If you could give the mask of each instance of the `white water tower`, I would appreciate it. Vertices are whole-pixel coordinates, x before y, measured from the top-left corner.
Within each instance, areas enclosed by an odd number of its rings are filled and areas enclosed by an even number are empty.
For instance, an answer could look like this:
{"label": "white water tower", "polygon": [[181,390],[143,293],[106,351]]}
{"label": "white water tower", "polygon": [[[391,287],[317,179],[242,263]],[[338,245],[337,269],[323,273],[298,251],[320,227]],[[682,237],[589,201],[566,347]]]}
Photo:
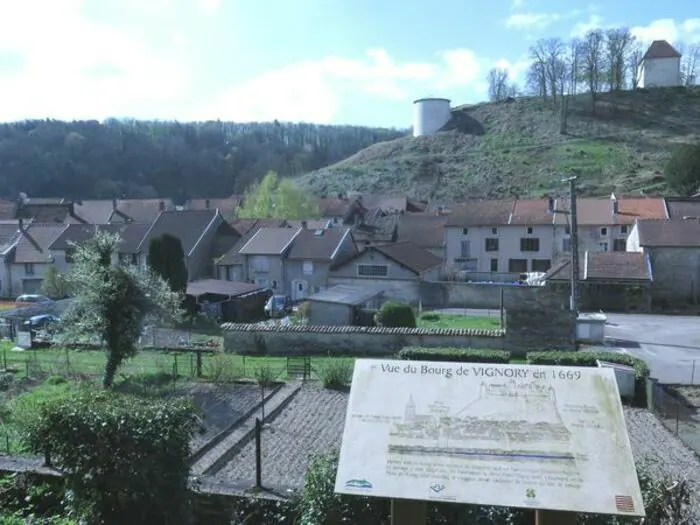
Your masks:
{"label": "white water tower", "polygon": [[451,118],[451,100],[443,98],[423,98],[414,101],[413,130],[413,136],[415,137],[431,135],[440,130]]}

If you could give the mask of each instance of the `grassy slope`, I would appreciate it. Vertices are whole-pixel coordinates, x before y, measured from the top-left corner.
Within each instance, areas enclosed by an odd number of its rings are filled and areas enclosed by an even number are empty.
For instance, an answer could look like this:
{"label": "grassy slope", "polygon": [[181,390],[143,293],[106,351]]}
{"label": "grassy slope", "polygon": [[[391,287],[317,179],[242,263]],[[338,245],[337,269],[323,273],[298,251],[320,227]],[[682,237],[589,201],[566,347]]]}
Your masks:
{"label": "grassy slope", "polygon": [[[503,196],[541,196],[551,190],[560,191],[562,175],[578,169],[582,193],[590,195],[602,195],[614,191],[624,194],[633,194],[642,190],[649,194],[667,191],[662,172],[671,150],[677,143],[700,140],[700,89],[669,88],[601,94],[593,114],[590,95],[579,95],[571,100],[567,135],[559,134],[559,109],[551,103],[534,98],[457,108],[453,112],[453,121],[462,129],[441,132],[431,137],[414,138],[407,137],[376,144],[336,164],[301,177],[300,184],[318,193],[334,194],[339,191],[360,191],[378,193],[400,192],[423,198],[493,198]],[[478,137],[472,132],[481,125],[486,133]]]}

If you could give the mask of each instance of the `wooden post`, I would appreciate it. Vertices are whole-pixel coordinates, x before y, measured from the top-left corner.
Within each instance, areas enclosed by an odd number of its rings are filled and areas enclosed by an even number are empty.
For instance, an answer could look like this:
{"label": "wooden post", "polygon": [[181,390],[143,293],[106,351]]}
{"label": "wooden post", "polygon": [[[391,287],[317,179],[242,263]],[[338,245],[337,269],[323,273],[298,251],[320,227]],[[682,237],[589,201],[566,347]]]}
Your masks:
{"label": "wooden post", "polygon": [[256,478],[255,487],[258,489],[262,489],[262,482],[261,447],[261,427],[262,427],[260,419],[256,418],[255,425],[255,460]]}
{"label": "wooden post", "polygon": [[535,525],[577,525],[577,517],[576,513],[559,511],[539,510],[535,510]]}
{"label": "wooden post", "polygon": [[391,499],[391,525],[426,525],[427,521],[427,503],[424,501],[400,499]]}
{"label": "wooden post", "polygon": [[196,354],[196,377],[201,379],[202,375],[202,351],[197,349]]}

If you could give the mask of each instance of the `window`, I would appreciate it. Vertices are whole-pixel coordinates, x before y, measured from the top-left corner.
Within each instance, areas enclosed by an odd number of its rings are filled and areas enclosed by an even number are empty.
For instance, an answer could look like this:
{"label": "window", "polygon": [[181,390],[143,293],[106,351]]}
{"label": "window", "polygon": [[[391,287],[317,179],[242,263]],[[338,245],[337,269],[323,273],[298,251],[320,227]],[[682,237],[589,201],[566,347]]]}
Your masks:
{"label": "window", "polygon": [[527,227],[527,234],[529,235],[533,234],[533,227]]}
{"label": "window", "polygon": [[462,230],[462,234],[464,235],[468,235],[469,231],[468,232],[468,228],[463,228]]}
{"label": "window", "polygon": [[621,225],[620,228],[620,233],[624,235],[627,235],[628,233],[628,226],[626,225]]}
{"label": "window", "polygon": [[34,270],[34,264],[32,263],[25,263],[24,266],[25,274],[28,275],[32,275],[35,273]]}
{"label": "window", "polygon": [[491,230],[492,235],[498,235],[498,228],[494,227]]}
{"label": "window", "polygon": [[131,264],[133,265],[137,265],[138,263],[138,255],[136,254],[131,254]]}
{"label": "window", "polygon": [[571,252],[571,238],[562,238],[562,251],[565,252]]}
{"label": "window", "polygon": [[521,252],[535,252],[539,251],[539,238],[520,238],[520,248]]}
{"label": "window", "polygon": [[379,277],[386,277],[388,274],[388,265],[364,264],[358,264],[358,276]]}
{"label": "window", "polygon": [[547,259],[533,259],[531,265],[532,263],[532,272],[536,272],[541,273],[547,272],[551,267],[551,260]]}
{"label": "window", "polygon": [[570,235],[570,226],[567,225],[565,228],[565,233],[566,235]]}
{"label": "window", "polygon": [[490,262],[490,271],[493,272],[498,272],[498,259],[491,259]]}
{"label": "window", "polygon": [[619,252],[623,252],[626,251],[626,240],[624,239],[615,239],[613,245],[613,251]]}
{"label": "window", "polygon": [[313,274],[313,261],[303,261],[302,266],[302,271],[304,275],[309,275]]}
{"label": "window", "polygon": [[277,281],[275,280],[273,280],[272,283],[272,287],[273,289],[277,289],[278,285]]}
{"label": "window", "polygon": [[599,251],[603,252],[607,252],[608,250],[608,242],[600,242],[599,245]]}
{"label": "window", "polygon": [[527,259],[509,259],[508,270],[511,273],[527,273]]}
{"label": "window", "polygon": [[602,236],[606,236],[608,234],[607,227],[602,227],[600,230],[600,235]]}
{"label": "window", "polygon": [[263,256],[255,256],[251,258],[251,267],[254,271],[259,272],[268,272],[270,268],[270,258]]}
{"label": "window", "polygon": [[470,258],[470,241],[462,241],[461,244],[460,249],[461,249],[460,253],[460,257],[463,258]]}
{"label": "window", "polygon": [[488,252],[494,252],[499,250],[499,239],[497,238],[486,238],[485,241],[485,251]]}

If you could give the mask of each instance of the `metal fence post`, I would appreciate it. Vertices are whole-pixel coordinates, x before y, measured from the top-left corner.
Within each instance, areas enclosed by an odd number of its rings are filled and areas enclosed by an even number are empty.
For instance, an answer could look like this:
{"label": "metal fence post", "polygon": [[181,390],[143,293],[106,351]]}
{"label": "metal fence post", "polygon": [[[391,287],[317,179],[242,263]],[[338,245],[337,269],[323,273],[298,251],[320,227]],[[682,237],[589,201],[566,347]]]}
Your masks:
{"label": "metal fence post", "polygon": [[679,433],[680,410],[680,403],[677,401],[675,401],[676,411],[676,425],[675,434],[678,435]]}
{"label": "metal fence post", "polygon": [[690,383],[691,385],[695,385],[695,372],[696,360],[693,360],[692,362],[691,373],[691,379]]}

